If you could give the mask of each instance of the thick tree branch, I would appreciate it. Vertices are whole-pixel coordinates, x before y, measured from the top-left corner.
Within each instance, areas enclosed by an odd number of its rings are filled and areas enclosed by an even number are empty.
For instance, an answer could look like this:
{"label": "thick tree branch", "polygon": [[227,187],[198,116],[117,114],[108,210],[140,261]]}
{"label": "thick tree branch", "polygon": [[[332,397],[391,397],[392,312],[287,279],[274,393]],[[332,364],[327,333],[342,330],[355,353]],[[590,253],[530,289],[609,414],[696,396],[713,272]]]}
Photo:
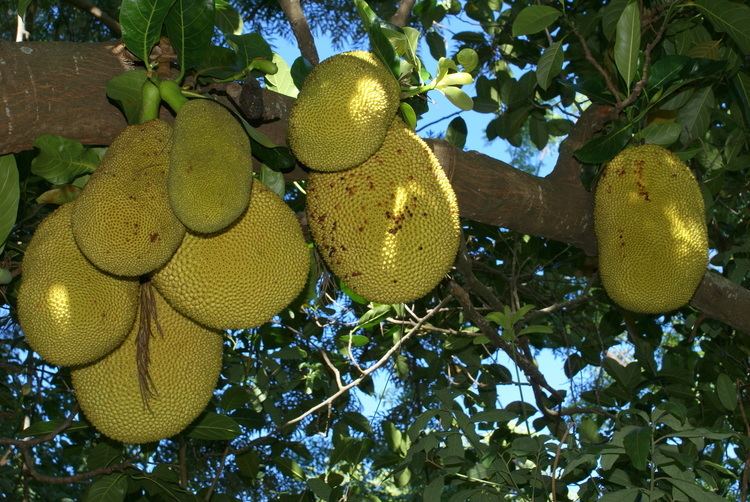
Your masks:
{"label": "thick tree branch", "polygon": [[[119,47],[108,44],[84,44],[41,42],[20,44],[0,42],[0,86],[0,154],[17,152],[30,149],[35,138],[42,133],[58,134],[90,144],[108,144],[126,124],[120,112],[106,100],[104,89],[107,81],[131,66]],[[558,167],[558,173],[545,178],[534,177],[507,164],[477,152],[463,152],[444,141],[428,140],[429,144],[444,167],[458,197],[461,213],[464,218],[562,242],[581,248],[589,255],[596,255],[596,243],[592,226],[592,196],[578,183],[572,183],[576,166]],[[750,333],[750,292],[715,273],[708,271],[690,304],[709,316],[742,331]],[[253,105],[260,112],[255,118],[261,131],[278,144],[286,144],[286,119],[293,99],[264,90],[248,91],[246,85],[238,97],[242,111]],[[289,180],[305,178],[306,173],[298,168],[287,176]],[[571,136],[579,135],[577,127]],[[574,148],[572,141],[567,148]]]}
{"label": "thick tree branch", "polygon": [[298,46],[304,58],[308,60],[311,64],[316,65],[320,62],[317,50],[311,30],[301,6],[300,0],[278,0],[280,5],[286,16],[290,24],[298,44]]}
{"label": "thick tree branch", "polygon": [[109,28],[114,36],[118,38],[121,36],[121,28],[119,22],[101,9],[87,0],[66,0],[64,1],[82,10],[90,13],[94,17],[100,21]]}
{"label": "thick tree branch", "polygon": [[415,0],[401,0],[398,7],[397,11],[393,15],[390,20],[391,23],[395,25],[400,27],[404,27],[407,23],[410,15],[415,3]]}

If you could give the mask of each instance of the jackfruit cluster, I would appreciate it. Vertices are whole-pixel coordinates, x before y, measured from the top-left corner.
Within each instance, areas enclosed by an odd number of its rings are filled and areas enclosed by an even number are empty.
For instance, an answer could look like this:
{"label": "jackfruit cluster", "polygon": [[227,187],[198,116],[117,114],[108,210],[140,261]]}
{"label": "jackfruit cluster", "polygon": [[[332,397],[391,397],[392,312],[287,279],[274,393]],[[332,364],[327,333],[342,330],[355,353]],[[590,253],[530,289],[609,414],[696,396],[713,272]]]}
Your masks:
{"label": "jackfruit cluster", "polygon": [[295,299],[306,283],[310,253],[295,215],[283,200],[259,182],[253,182],[249,139],[230,113],[217,104],[201,101],[178,110],[175,128],[160,119],[126,127],[114,141],[77,199],[58,208],[40,223],[26,250],[17,306],[19,322],[29,344],[49,363],[72,367],[73,386],[84,414],[95,428],[111,438],[128,443],[148,442],[170,437],[189,425],[208,404],[222,365],[222,328],[254,328],[267,321]]}
{"label": "jackfruit cluster", "polygon": [[630,311],[642,313],[663,313],[679,308],[688,303],[704,275],[708,262],[708,242],[703,198],[698,183],[686,165],[669,150],[657,145],[644,145],[626,148],[605,166],[595,191],[594,221],[599,253],[599,271],[604,289],[613,301]]}
{"label": "jackfruit cluster", "polygon": [[451,267],[458,249],[460,234],[459,212],[456,197],[444,172],[432,151],[396,114],[399,102],[399,84],[375,55],[364,52],[352,52],[333,56],[314,69],[304,82],[298,98],[290,114],[289,127],[289,144],[295,155],[311,169],[307,187],[307,210],[310,229],[321,256],[332,272],[357,294],[369,300],[381,303],[409,302],[423,296],[435,287]]}

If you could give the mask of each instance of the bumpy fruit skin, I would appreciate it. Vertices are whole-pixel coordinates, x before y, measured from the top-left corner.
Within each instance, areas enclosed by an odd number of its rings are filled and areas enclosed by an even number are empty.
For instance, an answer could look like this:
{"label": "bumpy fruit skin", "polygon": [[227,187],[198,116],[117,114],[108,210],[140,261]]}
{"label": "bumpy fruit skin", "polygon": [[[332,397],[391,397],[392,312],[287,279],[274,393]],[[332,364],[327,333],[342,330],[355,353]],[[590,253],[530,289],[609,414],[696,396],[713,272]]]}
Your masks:
{"label": "bumpy fruit skin", "polygon": [[18,296],[18,318],[29,345],[48,362],[62,366],[86,364],[102,357],[116,348],[126,337],[135,320],[138,302],[138,280],[114,277],[97,269],[82,255],[75,243],[70,226],[72,204],[64,204],[39,224],[27,248],[22,262],[23,274]]}
{"label": "bumpy fruit skin", "polygon": [[295,298],[303,288],[308,274],[310,257],[298,220],[286,203],[262,183],[257,181],[253,185],[249,208],[238,221],[222,233],[206,235],[187,233],[182,244],[171,260],[153,276],[153,283],[175,309],[198,322],[215,329],[240,329],[258,326],[268,321]]}
{"label": "bumpy fruit skin", "polygon": [[596,233],[599,251],[599,270],[603,285],[610,298],[623,307],[634,312],[647,313],[662,313],[681,307],[689,301],[705,272],[708,261],[708,246],[703,199],[698,184],[687,166],[668,150],[656,145],[644,145],[625,149],[606,165],[596,188],[594,212]]}
{"label": "bumpy fruit skin", "polygon": [[427,145],[400,120],[396,117],[381,148],[361,166],[341,173],[311,173],[307,187],[307,209],[309,225],[321,255],[331,270],[359,295],[378,303],[396,303],[412,301],[423,296],[436,286],[452,265],[458,248],[460,235],[459,212],[455,194],[437,159]]}
{"label": "bumpy fruit skin", "polygon": [[100,164],[74,203],[72,218],[72,230],[79,248],[88,259],[102,270],[121,276],[137,276],[151,272],[165,263],[178,247],[186,230],[172,211],[167,198],[166,181],[172,132],[171,126],[160,120],[153,120],[143,124],[127,126],[112,143]]}
{"label": "bumpy fruit skin", "polygon": [[223,337],[221,333],[201,326],[174,311],[156,291],[154,296],[160,332],[155,322],[151,323],[148,372],[153,384],[154,395],[148,398],[146,408],[141,392],[136,361],[136,342],[140,322],[136,322],[130,333],[122,345],[104,358],[92,364],[74,369],[71,374],[76,397],[86,417],[100,432],[113,439],[126,443],[144,443],[171,437],[187,427],[204,409],[211,397],[221,369]]}
{"label": "bumpy fruit skin", "polygon": [[188,102],[179,109],[174,126],[174,133],[167,184],[170,203],[176,215],[189,230],[200,233],[210,233],[224,229],[237,219],[245,210],[249,201],[252,179],[252,163],[250,142],[244,130],[230,112],[216,102],[205,99],[196,99]]}
{"label": "bumpy fruit skin", "polygon": [[289,117],[288,142],[295,156],[311,169],[327,172],[344,170],[361,164],[379,148],[394,117],[399,104],[400,86],[385,66],[371,52],[355,51],[335,55],[320,63],[307,77]]}

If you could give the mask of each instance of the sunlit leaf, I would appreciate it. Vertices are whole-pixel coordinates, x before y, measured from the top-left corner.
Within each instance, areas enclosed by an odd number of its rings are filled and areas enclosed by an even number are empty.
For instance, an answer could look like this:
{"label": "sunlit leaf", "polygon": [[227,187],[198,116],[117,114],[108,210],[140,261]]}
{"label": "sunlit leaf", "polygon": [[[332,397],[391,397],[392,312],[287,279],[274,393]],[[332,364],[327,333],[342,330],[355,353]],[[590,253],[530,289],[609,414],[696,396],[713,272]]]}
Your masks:
{"label": "sunlit leaf", "polygon": [[94,172],[100,160],[96,153],[85,149],[80,142],[55,135],[44,134],[37,137],[33,146],[39,150],[39,155],[32,160],[32,173],[37,175],[54,184],[63,184],[68,183],[82,174]]}

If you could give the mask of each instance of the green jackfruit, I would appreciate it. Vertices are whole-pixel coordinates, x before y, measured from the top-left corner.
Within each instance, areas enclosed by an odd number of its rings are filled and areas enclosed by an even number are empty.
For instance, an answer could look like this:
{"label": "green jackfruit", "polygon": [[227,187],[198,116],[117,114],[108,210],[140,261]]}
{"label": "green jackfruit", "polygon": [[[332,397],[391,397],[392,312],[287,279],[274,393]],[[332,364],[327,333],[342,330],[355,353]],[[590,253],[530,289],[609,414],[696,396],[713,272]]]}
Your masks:
{"label": "green jackfruit", "polygon": [[654,144],[626,148],[605,166],[595,192],[594,220],[599,252],[599,270],[603,285],[610,298],[628,310],[644,313],[662,313],[681,307],[690,300],[706,270],[708,262],[708,243],[703,200],[699,186],[689,169],[679,158],[664,148]]}
{"label": "green jackfruit", "polygon": [[182,244],[170,261],[153,276],[153,283],[164,296],[178,311],[200,323],[216,329],[238,329],[254,327],[267,322],[297,296],[305,284],[309,267],[309,252],[296,216],[283,200],[257,180],[253,185],[249,208],[237,222],[221,233],[202,235],[188,232]]}
{"label": "green jackfruit", "polygon": [[186,318],[171,308],[157,292],[153,292],[157,319],[151,322],[151,335],[148,346],[149,363],[148,370],[154,394],[144,402],[139,381],[136,346],[142,312],[124,343],[104,358],[92,364],[74,369],[71,373],[73,386],[78,401],[86,417],[100,432],[113,439],[126,443],[144,443],[171,437],[187,427],[202,411],[210,400],[221,370],[223,337],[220,332],[203,327]]}
{"label": "green jackfruit", "polygon": [[171,210],[167,196],[166,181],[172,132],[171,126],[160,120],[153,120],[143,124],[128,126],[112,143],[102,161],[74,203],[72,215],[72,229],[76,242],[83,253],[90,261],[103,270],[117,275],[137,276],[151,272],[165,263],[177,249],[186,230]]}
{"label": "green jackfruit", "polygon": [[19,321],[30,346],[50,363],[63,366],[86,364],[102,357],[112,351],[124,340],[134,323],[138,302],[138,281],[134,279],[118,278],[96,268],[82,255],[75,243],[71,230],[72,204],[64,204],[39,224],[25,252],[22,264],[23,271],[17,304]]}
{"label": "green jackfruit", "polygon": [[460,232],[459,213],[456,197],[440,164],[428,146],[400,120],[396,117],[381,148],[362,165],[340,173],[311,173],[307,184],[307,209],[309,226],[321,255],[331,270],[356,293],[372,301],[383,303],[408,302],[423,296],[433,289],[451,267],[458,249]]}
{"label": "green jackfruit", "polygon": [[288,142],[295,156],[311,169],[328,172],[347,169],[361,164],[380,147],[399,106],[400,86],[385,66],[370,52],[356,51],[335,55],[317,65],[307,77],[289,117]]}
{"label": "green jackfruit", "polygon": [[167,185],[171,206],[182,223],[193,232],[204,233],[215,232],[227,227],[243,213],[249,202],[252,179],[252,163],[250,142],[244,130],[230,112],[216,102],[205,99],[197,99],[188,102],[179,109],[174,126],[174,134]]}

